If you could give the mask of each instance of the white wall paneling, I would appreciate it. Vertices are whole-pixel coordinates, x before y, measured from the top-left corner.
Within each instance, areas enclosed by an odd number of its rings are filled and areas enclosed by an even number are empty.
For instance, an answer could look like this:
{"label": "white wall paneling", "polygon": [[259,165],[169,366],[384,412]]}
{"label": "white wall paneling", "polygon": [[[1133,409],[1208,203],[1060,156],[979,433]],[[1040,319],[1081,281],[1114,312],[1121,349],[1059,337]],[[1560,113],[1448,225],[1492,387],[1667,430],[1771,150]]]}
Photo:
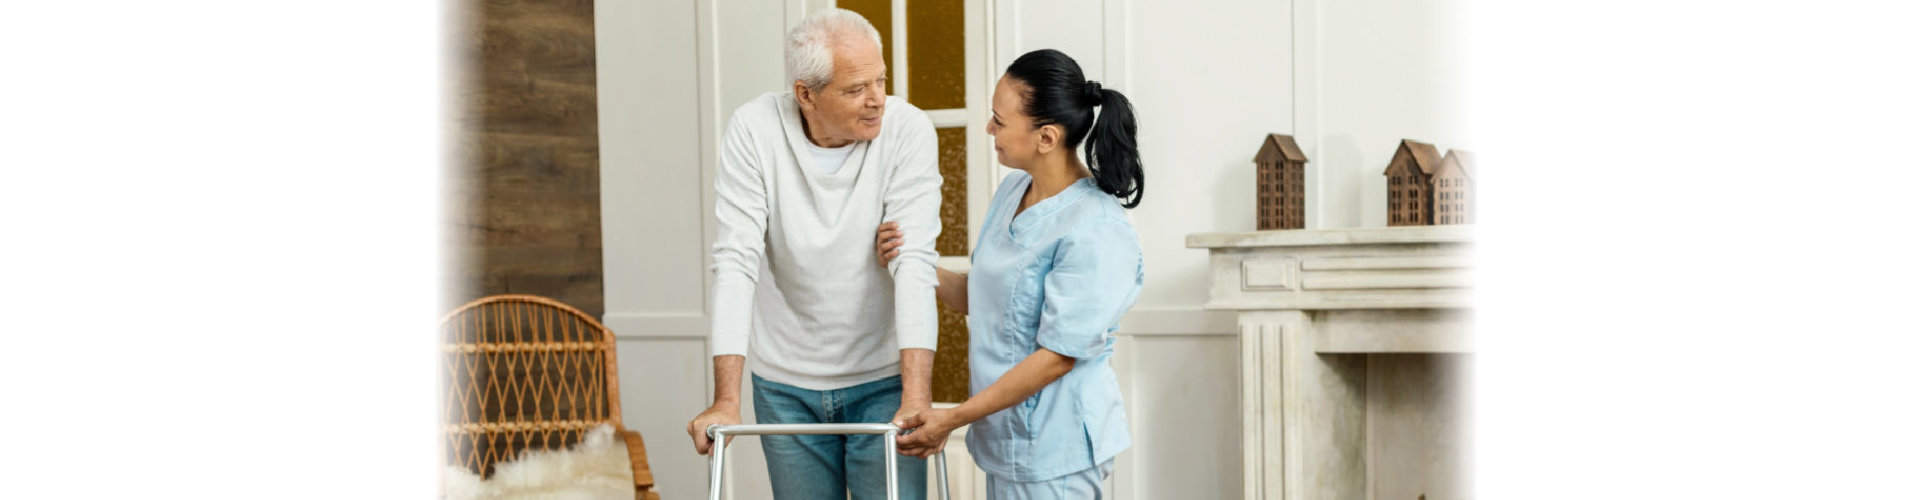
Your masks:
{"label": "white wall paneling", "polygon": [[990,96],[1003,67],[996,64],[1000,41],[996,27],[1002,23],[996,16],[996,3],[986,0],[970,0],[964,4],[964,29],[967,51],[965,62],[967,112],[975,128],[966,134],[967,168],[969,183],[967,188],[969,229],[968,248],[972,248],[976,241],[998,180],[1007,170],[997,164],[992,138],[984,133],[984,125],[991,116]]}
{"label": "white wall paneling", "polygon": [[1135,446],[1122,455],[1131,465],[1129,474],[1122,474],[1116,464],[1114,498],[1137,499],[1181,498],[1235,498],[1240,496],[1241,444],[1238,385],[1238,338],[1231,334],[1169,335],[1139,334],[1125,335],[1117,345],[1116,369],[1121,370]]}
{"label": "white wall paneling", "polygon": [[1375,227],[1386,226],[1386,181],[1382,173],[1400,139],[1414,139],[1434,144],[1444,151],[1451,148],[1473,149],[1467,126],[1462,50],[1464,27],[1461,18],[1465,0],[1296,0],[1295,4],[1317,15],[1317,23],[1295,23],[1310,27],[1316,48],[1308,53],[1317,59],[1300,70],[1314,84],[1302,95],[1310,112],[1302,121],[1320,127],[1301,143],[1311,161],[1308,175],[1314,175],[1318,192],[1313,207],[1321,211],[1319,228]]}
{"label": "white wall paneling", "polygon": [[1292,104],[1291,122],[1293,135],[1297,144],[1309,159],[1304,175],[1308,200],[1305,209],[1306,229],[1329,228],[1326,192],[1323,186],[1328,173],[1323,171],[1327,162],[1318,160],[1321,149],[1319,141],[1321,132],[1319,99],[1320,23],[1318,0],[1292,0],[1290,13]]}
{"label": "white wall paneling", "polygon": [[1140,145],[1149,185],[1142,205],[1131,213],[1145,255],[1147,287],[1121,325],[1133,341],[1124,380],[1135,437],[1129,465],[1115,490],[1116,498],[1232,498],[1240,495],[1242,429],[1240,424],[1237,326],[1232,315],[1202,310],[1207,291],[1207,256],[1183,245],[1184,234],[1205,228],[1254,228],[1253,154],[1265,133],[1290,133],[1293,108],[1289,3],[1232,1],[1189,3],[1115,1],[1106,4],[1108,86],[1121,90],[1133,101],[1140,128]]}
{"label": "white wall paneling", "polygon": [[1142,205],[1132,212],[1146,258],[1149,287],[1141,293],[1140,302],[1143,307],[1199,307],[1207,295],[1206,255],[1184,247],[1184,234],[1202,230],[1251,230],[1255,228],[1253,156],[1266,133],[1291,133],[1293,102],[1289,27],[1290,7],[1286,2],[1222,1],[1208,4],[1153,2],[1133,2],[1132,66],[1141,69],[1140,77],[1124,90],[1135,103],[1140,124],[1140,144],[1149,185]]}
{"label": "white wall paneling", "polygon": [[[702,150],[684,147],[699,140],[696,103],[689,99],[664,99],[659,97],[694,95],[700,92],[694,48],[693,3],[661,4],[616,0],[602,0],[595,5],[598,66],[601,143],[601,195],[606,310],[612,313],[702,313],[703,298],[687,291],[704,289],[701,242],[675,235],[701,235],[700,191],[692,189],[705,181],[701,176]],[[606,29],[615,21],[631,28]]]}
{"label": "white wall paneling", "polygon": [[706,483],[691,478],[706,479],[706,462],[693,452],[690,441],[684,430],[688,419],[706,407],[709,402],[703,390],[676,390],[672,388],[692,383],[704,387],[695,381],[711,379],[710,364],[705,358],[706,344],[704,337],[674,339],[621,337],[617,345],[621,386],[621,401],[625,426],[641,433],[647,446],[649,462],[656,479],[657,491],[665,498],[705,498]]}
{"label": "white wall paneling", "polygon": [[[597,0],[595,4],[601,159],[601,197],[606,323],[619,337],[618,352],[625,426],[643,433],[662,496],[669,498],[693,498],[704,494],[704,486],[678,479],[705,476],[704,462],[692,453],[684,432],[685,420],[706,406],[703,380],[709,379],[705,357],[705,267],[703,195],[711,180],[704,174],[705,148],[687,148],[706,139],[700,126],[705,116],[700,100],[687,97],[709,94],[702,70],[700,1],[660,2],[632,0]],[[680,389],[690,382],[698,385],[696,390]]]}

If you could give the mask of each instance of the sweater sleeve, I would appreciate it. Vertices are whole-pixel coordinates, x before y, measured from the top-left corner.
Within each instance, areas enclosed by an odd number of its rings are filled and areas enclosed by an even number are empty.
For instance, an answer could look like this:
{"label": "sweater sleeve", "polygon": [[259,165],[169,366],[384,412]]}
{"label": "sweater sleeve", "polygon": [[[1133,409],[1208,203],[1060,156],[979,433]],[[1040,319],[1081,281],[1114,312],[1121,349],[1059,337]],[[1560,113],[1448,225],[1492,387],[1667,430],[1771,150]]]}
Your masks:
{"label": "sweater sleeve", "polygon": [[896,164],[889,166],[894,172],[884,194],[884,220],[898,222],[905,236],[900,252],[889,264],[888,271],[894,282],[894,303],[897,341],[901,349],[918,348],[932,350],[938,348],[937,313],[934,289],[937,284],[935,268],[937,258],[934,243],[941,230],[940,210],[942,178],[939,171],[937,138],[930,120],[921,112],[902,116],[909,122],[901,129],[900,140],[894,144]]}
{"label": "sweater sleeve", "polygon": [[752,146],[752,135],[742,113],[735,112],[723,134],[715,184],[717,233],[712,252],[713,294],[712,301],[710,343],[711,355],[745,355],[748,349],[752,304],[765,245],[768,210],[763,168],[770,168]]}

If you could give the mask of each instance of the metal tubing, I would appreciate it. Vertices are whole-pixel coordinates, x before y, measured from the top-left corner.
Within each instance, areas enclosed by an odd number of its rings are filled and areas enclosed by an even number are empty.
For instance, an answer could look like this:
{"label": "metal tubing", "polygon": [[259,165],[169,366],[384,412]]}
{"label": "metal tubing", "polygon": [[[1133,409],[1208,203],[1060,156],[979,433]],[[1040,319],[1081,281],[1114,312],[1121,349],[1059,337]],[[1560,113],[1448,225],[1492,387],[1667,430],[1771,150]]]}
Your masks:
{"label": "metal tubing", "polygon": [[899,500],[898,496],[897,445],[896,439],[897,429],[883,434],[885,453],[885,462],[887,489],[887,500]]}
{"label": "metal tubing", "polygon": [[936,454],[936,459],[938,468],[937,475],[937,480],[938,488],[941,493],[941,500],[948,500],[949,491],[947,462],[943,447],[942,451]]}
{"label": "metal tubing", "polygon": [[879,434],[900,431],[891,424],[879,423],[869,424],[751,424],[710,426],[708,432],[710,436],[721,434],[737,436],[746,435],[810,435]]}
{"label": "metal tubing", "polygon": [[[710,500],[722,499],[722,481],[725,464],[726,437],[746,435],[825,435],[878,434],[883,436],[886,456],[887,496],[888,500],[898,500],[899,484],[897,466],[898,447],[896,438],[900,430],[892,424],[764,424],[712,425],[705,430],[712,443],[710,471]],[[937,478],[941,500],[949,500],[946,456],[943,449],[935,458],[939,468]]]}
{"label": "metal tubing", "polygon": [[716,434],[713,427],[709,427],[707,433],[711,440],[710,455],[710,491],[712,500],[720,500],[722,492],[723,475],[725,460],[726,438],[722,437],[715,438]]}

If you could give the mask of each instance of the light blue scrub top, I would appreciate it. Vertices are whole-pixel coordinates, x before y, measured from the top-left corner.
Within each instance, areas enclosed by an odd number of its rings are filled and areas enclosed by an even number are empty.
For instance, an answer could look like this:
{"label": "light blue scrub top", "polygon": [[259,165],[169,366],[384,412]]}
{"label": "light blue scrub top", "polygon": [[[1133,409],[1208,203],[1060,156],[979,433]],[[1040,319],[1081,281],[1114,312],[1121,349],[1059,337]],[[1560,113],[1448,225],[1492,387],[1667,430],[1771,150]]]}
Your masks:
{"label": "light blue scrub top", "polygon": [[1120,392],[1110,362],[1118,320],[1135,301],[1144,281],[1138,238],[1116,198],[1098,189],[1091,178],[1081,179],[1063,192],[1037,203],[1013,217],[1032,177],[1018,170],[1006,176],[994,197],[973,253],[968,283],[971,391],[977,394],[1041,347],[1077,360],[1071,371],[1027,400],[973,423],[966,438],[969,450],[982,470],[1005,480],[1024,482],[1045,480],[1096,467],[1132,444]]}

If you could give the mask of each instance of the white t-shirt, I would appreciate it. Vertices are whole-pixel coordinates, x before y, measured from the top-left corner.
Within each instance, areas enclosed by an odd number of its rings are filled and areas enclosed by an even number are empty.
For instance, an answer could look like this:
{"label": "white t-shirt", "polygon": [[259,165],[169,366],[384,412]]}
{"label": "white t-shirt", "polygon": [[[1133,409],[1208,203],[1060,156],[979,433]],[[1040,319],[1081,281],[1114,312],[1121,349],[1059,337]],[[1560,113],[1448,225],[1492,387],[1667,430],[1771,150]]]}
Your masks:
{"label": "white t-shirt", "polygon": [[839,171],[854,150],[856,144],[850,144],[836,148],[825,148],[808,141],[807,146],[812,151],[814,169],[828,175],[833,175]]}

